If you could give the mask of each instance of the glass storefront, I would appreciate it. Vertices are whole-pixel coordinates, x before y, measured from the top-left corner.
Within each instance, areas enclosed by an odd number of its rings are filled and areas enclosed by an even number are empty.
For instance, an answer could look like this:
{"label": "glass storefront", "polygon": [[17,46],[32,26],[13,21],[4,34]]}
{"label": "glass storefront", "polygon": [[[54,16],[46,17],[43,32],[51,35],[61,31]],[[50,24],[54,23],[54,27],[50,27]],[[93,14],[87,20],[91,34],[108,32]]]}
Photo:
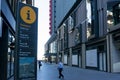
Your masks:
{"label": "glass storefront", "polygon": [[[15,41],[14,33],[10,28],[10,27],[6,22],[6,21],[2,19],[2,27],[1,32],[2,34],[0,38],[0,61],[2,61],[0,65],[0,72],[1,70],[0,75],[0,79],[3,80],[13,80],[14,78],[14,55]],[[3,73],[4,71],[4,75]]]}
{"label": "glass storefront", "polygon": [[9,45],[8,49],[7,58],[8,56],[7,61],[7,77],[8,79],[14,75],[14,54],[15,42],[15,38],[10,32],[9,30],[8,35],[8,47]]}

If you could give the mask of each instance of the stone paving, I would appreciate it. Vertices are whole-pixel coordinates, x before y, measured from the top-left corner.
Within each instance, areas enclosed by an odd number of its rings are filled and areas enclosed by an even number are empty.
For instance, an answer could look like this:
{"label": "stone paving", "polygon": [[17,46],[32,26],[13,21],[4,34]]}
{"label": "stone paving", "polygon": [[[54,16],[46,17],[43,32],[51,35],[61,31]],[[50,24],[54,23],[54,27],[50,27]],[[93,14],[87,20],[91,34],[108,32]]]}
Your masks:
{"label": "stone paving", "polygon": [[112,73],[103,72],[99,71],[86,69],[82,69],[77,67],[64,66],[64,68],[63,73],[65,78],[63,79],[59,79],[58,77],[58,73],[57,66],[56,64],[42,63],[42,66],[40,70],[38,68],[37,73],[37,80],[120,80],[120,74]]}

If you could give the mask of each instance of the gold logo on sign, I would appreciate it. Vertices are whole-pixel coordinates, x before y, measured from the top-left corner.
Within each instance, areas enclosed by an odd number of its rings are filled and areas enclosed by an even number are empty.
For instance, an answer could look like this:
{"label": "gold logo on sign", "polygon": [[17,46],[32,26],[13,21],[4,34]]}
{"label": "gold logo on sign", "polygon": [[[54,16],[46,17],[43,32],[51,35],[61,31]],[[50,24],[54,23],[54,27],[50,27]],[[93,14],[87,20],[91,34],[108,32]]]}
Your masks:
{"label": "gold logo on sign", "polygon": [[31,24],[35,22],[36,18],[36,14],[34,10],[30,7],[29,6],[25,6],[23,7],[22,7],[20,11],[20,15],[22,19],[25,23]]}

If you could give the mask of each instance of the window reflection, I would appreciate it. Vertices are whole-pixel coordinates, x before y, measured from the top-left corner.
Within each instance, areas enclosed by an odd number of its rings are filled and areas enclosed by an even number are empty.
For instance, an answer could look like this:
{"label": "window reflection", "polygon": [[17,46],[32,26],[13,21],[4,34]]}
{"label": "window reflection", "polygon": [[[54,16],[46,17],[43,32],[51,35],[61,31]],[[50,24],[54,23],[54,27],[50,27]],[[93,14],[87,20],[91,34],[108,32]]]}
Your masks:
{"label": "window reflection", "polygon": [[108,10],[107,13],[107,20],[108,26],[113,26],[114,19],[113,18],[113,12]]}
{"label": "window reflection", "polygon": [[92,39],[96,37],[98,37],[99,32],[98,31],[99,27],[98,29],[99,25],[98,24],[98,19],[97,6],[97,0],[86,0],[86,4],[87,16],[87,33],[86,31],[87,35],[87,39],[89,40]]}
{"label": "window reflection", "polygon": [[69,31],[72,32],[72,30],[74,27],[74,21],[72,16],[69,16],[68,21]]}
{"label": "window reflection", "polygon": [[80,31],[81,23],[79,28],[78,26],[76,29],[75,39],[75,43],[78,44],[80,43]]}
{"label": "window reflection", "polygon": [[87,38],[89,38],[92,34],[92,30],[91,32],[92,26],[92,22],[91,18],[92,16],[91,5],[91,1],[90,0],[86,0],[86,4],[87,12]]}
{"label": "window reflection", "polygon": [[68,48],[68,21],[67,20],[63,23],[64,29],[64,48]]}
{"label": "window reflection", "polygon": [[13,77],[14,71],[14,51],[13,46],[15,46],[10,44],[14,44],[15,40],[15,37],[13,36],[12,35],[9,31],[8,40],[8,47],[9,45],[8,50],[8,60],[7,64],[8,62],[7,67],[7,76],[9,79],[12,75]]}
{"label": "window reflection", "polygon": [[108,27],[110,27],[118,24],[119,22],[120,24],[120,1],[111,1],[113,2],[108,2],[107,5],[107,21]]}
{"label": "window reflection", "polygon": [[73,11],[71,15],[68,17],[68,21],[69,33],[71,33],[76,25],[76,11]]}
{"label": "window reflection", "polygon": [[54,41],[50,44],[50,49],[49,53],[53,53],[53,54],[57,53],[57,43],[58,42]]}
{"label": "window reflection", "polygon": [[26,4],[26,0],[21,0],[23,1],[21,2]]}

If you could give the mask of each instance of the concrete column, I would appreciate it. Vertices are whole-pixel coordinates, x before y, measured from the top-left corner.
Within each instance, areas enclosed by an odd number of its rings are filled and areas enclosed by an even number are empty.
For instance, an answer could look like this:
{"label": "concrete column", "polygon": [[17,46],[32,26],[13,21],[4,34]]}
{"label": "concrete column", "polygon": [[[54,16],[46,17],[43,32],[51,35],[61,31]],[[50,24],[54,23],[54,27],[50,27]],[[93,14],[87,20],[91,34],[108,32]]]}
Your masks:
{"label": "concrete column", "polygon": [[82,58],[81,60],[82,56],[81,58],[81,53],[79,53],[79,67],[81,68],[82,67],[81,62],[82,64]]}
{"label": "concrete column", "polygon": [[72,48],[69,48],[69,61],[68,65],[71,66],[72,66]]}
{"label": "concrete column", "polygon": [[56,61],[57,64],[59,61],[59,52],[57,52]]}
{"label": "concrete column", "polygon": [[62,51],[62,61],[64,64],[64,51]]}
{"label": "concrete column", "polygon": [[112,61],[113,57],[112,59],[113,54],[112,56],[113,48],[113,41],[112,34],[110,34],[110,54],[109,52],[110,56],[110,61],[111,65],[109,66],[111,66],[110,70],[111,70],[112,73],[113,71],[113,59]]}
{"label": "concrete column", "polygon": [[113,35],[109,34],[106,36],[107,40],[107,70],[108,72],[112,72],[112,63],[111,60],[112,62],[111,53],[112,48],[111,50],[112,46],[111,43],[112,45],[112,36]]}
{"label": "concrete column", "polygon": [[81,58],[82,56],[82,68],[85,68],[85,60],[86,62],[85,58],[86,50],[85,43],[83,43],[82,46],[82,52],[81,50],[82,54]]}

